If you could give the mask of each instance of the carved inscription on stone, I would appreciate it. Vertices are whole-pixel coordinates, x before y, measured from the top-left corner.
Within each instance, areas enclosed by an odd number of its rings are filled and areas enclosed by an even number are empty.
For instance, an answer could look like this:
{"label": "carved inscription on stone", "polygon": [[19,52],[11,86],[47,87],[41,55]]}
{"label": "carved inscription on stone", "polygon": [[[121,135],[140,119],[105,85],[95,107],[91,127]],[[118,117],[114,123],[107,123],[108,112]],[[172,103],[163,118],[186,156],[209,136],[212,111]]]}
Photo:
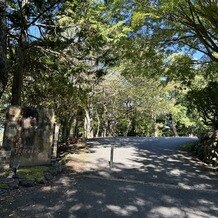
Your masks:
{"label": "carved inscription on stone", "polygon": [[[21,108],[12,106],[14,107],[9,107],[7,114],[7,119],[5,127],[5,135],[4,139],[3,146],[11,149],[11,163],[19,163],[24,166],[27,165],[32,165],[49,164],[51,160],[51,157],[54,157],[57,149],[54,145],[54,140],[56,140],[57,136],[53,136],[58,134],[54,124],[55,120],[54,111],[51,109],[43,109],[37,110],[34,108]],[[55,148],[55,152],[53,151]]]}

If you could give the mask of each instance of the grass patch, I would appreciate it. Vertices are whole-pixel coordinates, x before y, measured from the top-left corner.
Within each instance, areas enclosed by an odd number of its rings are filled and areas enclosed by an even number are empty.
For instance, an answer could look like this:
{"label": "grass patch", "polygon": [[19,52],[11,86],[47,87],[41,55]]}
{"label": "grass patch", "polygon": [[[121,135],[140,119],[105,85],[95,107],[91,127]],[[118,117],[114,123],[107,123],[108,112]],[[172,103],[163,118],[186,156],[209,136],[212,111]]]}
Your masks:
{"label": "grass patch", "polygon": [[192,152],[194,151],[196,144],[194,143],[189,143],[181,145],[180,149],[181,151]]}
{"label": "grass patch", "polygon": [[36,180],[38,181],[43,179],[44,177],[45,172],[47,172],[49,168],[50,167],[44,166],[36,166],[32,167],[22,167],[17,170],[17,173],[21,175],[22,176],[23,176],[27,179],[32,180]]}

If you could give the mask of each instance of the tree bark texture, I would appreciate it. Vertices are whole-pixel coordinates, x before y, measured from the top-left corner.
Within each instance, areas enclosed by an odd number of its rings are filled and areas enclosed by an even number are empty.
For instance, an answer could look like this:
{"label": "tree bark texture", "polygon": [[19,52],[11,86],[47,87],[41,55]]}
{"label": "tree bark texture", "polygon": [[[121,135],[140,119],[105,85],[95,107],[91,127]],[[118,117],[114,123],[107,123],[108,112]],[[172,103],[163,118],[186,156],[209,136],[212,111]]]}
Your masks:
{"label": "tree bark texture", "polygon": [[0,0],[0,98],[1,98],[7,84],[7,77],[6,60],[6,49],[7,45],[6,34],[5,15],[5,0]]}
{"label": "tree bark texture", "polygon": [[85,137],[88,138],[92,138],[94,137],[93,130],[92,119],[90,115],[90,113],[88,109],[85,109],[85,121],[84,125],[85,129]]}
{"label": "tree bark texture", "polygon": [[29,2],[28,0],[23,0],[22,3],[20,11],[21,17],[20,36],[18,40],[18,45],[16,53],[16,62],[17,66],[16,71],[14,70],[13,80],[12,87],[12,94],[11,105],[19,105],[19,107],[22,103],[22,102],[23,80],[25,68],[25,56],[26,50],[27,36],[26,31],[27,33],[27,21],[26,16],[24,10],[25,6],[30,3]]}

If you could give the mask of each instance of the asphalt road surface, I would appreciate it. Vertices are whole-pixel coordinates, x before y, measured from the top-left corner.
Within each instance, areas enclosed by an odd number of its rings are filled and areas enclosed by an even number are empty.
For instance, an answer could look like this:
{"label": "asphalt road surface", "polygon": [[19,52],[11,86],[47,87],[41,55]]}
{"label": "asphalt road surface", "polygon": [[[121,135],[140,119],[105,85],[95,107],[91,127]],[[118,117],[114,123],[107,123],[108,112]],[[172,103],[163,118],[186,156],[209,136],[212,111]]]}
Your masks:
{"label": "asphalt road surface", "polygon": [[[181,137],[170,138],[116,137],[118,138],[109,138],[93,139],[88,141],[88,148],[81,148],[67,157],[69,161],[67,165],[68,171],[63,175],[51,186],[36,187],[14,192],[13,200],[3,202],[6,209],[1,213],[0,217],[57,217],[59,218],[72,217],[87,218],[128,217],[139,218],[147,217],[151,218],[162,217],[183,218],[190,217],[194,218],[203,217],[213,218],[218,217],[218,178],[216,173],[207,169],[202,163],[198,162],[182,152],[178,151],[179,145],[197,141],[193,138],[179,138]],[[111,149],[112,144],[114,147],[114,161],[112,169],[109,165]]]}

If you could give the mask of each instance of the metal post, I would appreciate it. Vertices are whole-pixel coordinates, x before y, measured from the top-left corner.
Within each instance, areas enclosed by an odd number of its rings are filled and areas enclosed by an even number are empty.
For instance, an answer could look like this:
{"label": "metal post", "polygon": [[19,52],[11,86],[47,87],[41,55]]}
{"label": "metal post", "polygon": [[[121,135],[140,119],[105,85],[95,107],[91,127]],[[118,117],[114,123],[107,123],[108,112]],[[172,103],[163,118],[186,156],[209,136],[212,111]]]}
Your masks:
{"label": "metal post", "polygon": [[114,150],[114,145],[111,145],[111,151],[110,156],[110,160],[109,165],[110,163],[110,168],[114,167],[113,166],[113,162]]}

